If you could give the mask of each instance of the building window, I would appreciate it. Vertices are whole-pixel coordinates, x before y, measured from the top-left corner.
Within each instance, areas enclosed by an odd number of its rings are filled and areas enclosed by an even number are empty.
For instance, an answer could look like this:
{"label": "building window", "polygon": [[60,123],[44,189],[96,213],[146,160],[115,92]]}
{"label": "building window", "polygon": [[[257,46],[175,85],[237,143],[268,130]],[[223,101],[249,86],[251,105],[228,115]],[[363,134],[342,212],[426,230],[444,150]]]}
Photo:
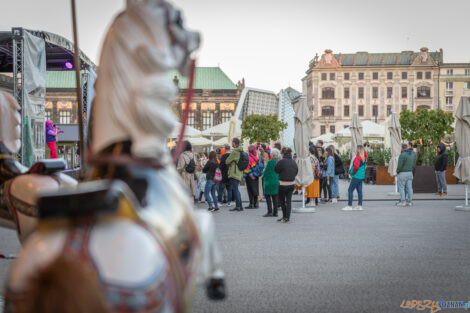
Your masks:
{"label": "building window", "polygon": [[431,72],[425,72],[425,78],[427,79],[431,79]]}
{"label": "building window", "polygon": [[446,105],[452,105],[453,103],[453,97],[446,97]]}
{"label": "building window", "polygon": [[418,92],[417,95],[418,98],[430,98],[431,94],[431,90],[430,88],[426,86],[421,86],[423,87],[418,87],[417,92]]}
{"label": "building window", "polygon": [[422,72],[417,72],[417,79],[422,79]]}
{"label": "building window", "polygon": [[387,87],[387,98],[390,98],[388,99],[392,98],[393,91],[393,87]]}
{"label": "building window", "polygon": [[350,78],[350,73],[344,73],[344,80],[349,80]]}
{"label": "building window", "polygon": [[387,80],[392,80],[393,78],[393,72],[387,72]]}
{"label": "building window", "polygon": [[224,112],[222,112],[221,115],[222,123],[226,122],[230,120],[232,116],[232,112],[226,111]]}
{"label": "building window", "polygon": [[326,87],[322,89],[322,99],[334,99],[335,97],[334,93],[334,88],[328,87]]}
{"label": "building window", "polygon": [[344,108],[344,115],[345,117],[349,117],[350,113],[350,109],[349,105],[345,105]]}
{"label": "building window", "polygon": [[334,125],[330,125],[330,133],[334,134],[335,132],[335,126]]}
{"label": "building window", "polygon": [[358,97],[359,99],[363,99],[364,97],[364,87],[359,87],[358,90]]}
{"label": "building window", "polygon": [[71,111],[69,110],[60,110],[59,113],[59,123],[62,124],[70,124],[71,116]]}
{"label": "building window", "polygon": [[378,87],[373,87],[372,92],[372,98],[377,99],[378,97]]}
{"label": "building window", "polygon": [[321,135],[325,134],[326,132],[326,126],[325,125],[321,125],[320,127],[320,131]]}
{"label": "building window", "polygon": [[390,116],[392,112],[392,106],[391,105],[387,105],[387,116]]}
{"label": "building window", "polygon": [[470,75],[470,69],[465,69],[465,75]]}
{"label": "building window", "polygon": [[363,105],[359,105],[358,108],[359,113],[358,111],[358,113],[360,117],[363,117],[364,115],[364,107]]}
{"label": "building window", "polygon": [[376,117],[378,116],[378,107],[377,105],[373,105],[372,109],[373,109],[372,115]]}
{"label": "building window", "polygon": [[466,89],[470,89],[470,82],[465,82],[464,85]]}
{"label": "building window", "polygon": [[321,73],[321,80],[325,81],[326,79],[327,81],[327,73]]}
{"label": "building window", "polygon": [[372,75],[373,80],[378,80],[378,72],[373,72]]}
{"label": "building window", "polygon": [[332,106],[324,106],[326,107],[322,107],[322,116],[334,116],[334,107]]}
{"label": "building window", "polygon": [[446,71],[447,75],[453,75],[453,69],[447,69],[447,73]]}
{"label": "building window", "polygon": [[365,73],[361,72],[359,73],[358,74],[358,79],[360,80],[364,80],[364,74]]}
{"label": "building window", "polygon": [[403,111],[407,110],[407,105],[402,105],[401,107],[401,111]]}
{"label": "building window", "polygon": [[402,72],[401,75],[402,79],[407,79],[407,72]]}
{"label": "building window", "polygon": [[330,80],[335,80],[335,73],[330,73]]}
{"label": "building window", "polygon": [[403,98],[407,98],[407,87],[401,87],[401,97]]}
{"label": "building window", "polygon": [[188,120],[187,124],[192,127],[196,127],[195,123],[196,121],[195,117],[195,113],[196,112],[190,111],[188,116]]}
{"label": "building window", "polygon": [[446,82],[446,90],[453,90],[453,82]]}
{"label": "building window", "polygon": [[349,99],[350,97],[350,92],[349,87],[345,87],[344,90],[344,97],[345,99]]}
{"label": "building window", "polygon": [[208,129],[214,125],[214,113],[212,112],[202,112],[202,130]]}
{"label": "building window", "polygon": [[46,109],[45,112],[45,119],[48,120],[52,120],[52,110]]}

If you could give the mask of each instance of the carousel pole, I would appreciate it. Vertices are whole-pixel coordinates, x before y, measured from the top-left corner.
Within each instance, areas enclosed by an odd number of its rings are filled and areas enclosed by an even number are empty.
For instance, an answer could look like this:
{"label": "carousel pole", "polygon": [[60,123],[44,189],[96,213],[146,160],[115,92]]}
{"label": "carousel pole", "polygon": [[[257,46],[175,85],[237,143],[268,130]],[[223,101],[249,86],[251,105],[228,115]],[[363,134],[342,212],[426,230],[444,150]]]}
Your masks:
{"label": "carousel pole", "polygon": [[85,157],[84,131],[83,120],[83,113],[82,96],[82,92],[80,82],[80,68],[81,68],[79,51],[78,34],[77,24],[76,17],[76,9],[75,0],[71,0],[72,20],[73,31],[74,53],[74,64],[76,83],[77,103],[78,117],[79,133],[80,161],[80,174],[83,174],[84,170],[85,162],[84,163]]}

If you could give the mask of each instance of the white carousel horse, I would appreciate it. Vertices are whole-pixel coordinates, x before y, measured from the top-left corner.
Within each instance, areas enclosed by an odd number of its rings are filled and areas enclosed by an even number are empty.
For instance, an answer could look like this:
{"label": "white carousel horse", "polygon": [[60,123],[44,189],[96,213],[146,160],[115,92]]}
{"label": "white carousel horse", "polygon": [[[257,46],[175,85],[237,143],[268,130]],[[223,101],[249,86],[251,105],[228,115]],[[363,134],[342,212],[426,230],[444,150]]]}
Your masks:
{"label": "white carousel horse", "polygon": [[37,215],[36,200],[38,194],[45,191],[56,190],[62,185],[77,185],[76,181],[68,176],[57,171],[64,170],[65,163],[61,160],[41,161],[37,163],[29,170],[14,159],[13,154],[18,152],[20,145],[20,117],[18,113],[19,106],[11,95],[0,91],[0,226],[16,229],[21,243],[35,229],[37,222]]}
{"label": "white carousel horse", "polygon": [[[190,62],[189,55],[199,46],[199,35],[183,28],[180,14],[168,2],[161,0],[128,0],[126,9],[113,22],[104,41],[95,89],[96,93],[91,113],[89,139],[91,143],[91,180],[107,179],[125,181],[137,202],[127,201],[128,211],[135,212],[135,217],[129,220],[149,230],[154,238],[158,256],[153,262],[164,265],[166,270],[154,271],[155,275],[148,275],[153,271],[133,263],[133,256],[145,255],[151,240],[145,245],[137,238],[129,244],[125,239],[130,229],[112,224],[101,225],[106,219],[90,225],[103,250],[94,255],[83,258],[84,263],[94,267],[97,258],[103,258],[94,269],[104,292],[104,299],[111,312],[123,312],[116,303],[124,305],[127,312],[183,312],[188,311],[196,281],[199,277],[206,286],[208,296],[213,299],[221,299],[225,297],[224,273],[221,268],[221,258],[216,244],[213,218],[206,212],[196,212],[186,194],[184,185],[171,162],[171,158],[165,140],[171,132],[176,120],[169,106],[178,91],[166,74],[168,70],[177,69],[185,73]],[[39,249],[40,242],[45,247],[54,247],[54,236],[48,237],[38,231],[26,246],[16,263],[24,265],[13,267],[7,285],[6,306],[10,313],[16,313],[14,302],[15,297],[26,293],[26,287],[33,274],[40,272],[49,262],[35,262],[39,260],[53,261],[59,254],[67,256],[70,252],[63,239],[55,244],[56,249]],[[79,198],[73,191],[50,202],[55,196],[41,198],[41,208],[45,213],[51,209],[48,203],[60,203],[59,207],[76,206],[86,208],[94,201],[99,201],[98,197]],[[168,292],[159,294],[159,301],[168,305],[146,309],[153,293],[141,293],[149,284],[157,285],[161,283],[167,286]],[[119,289],[119,294],[133,294],[133,286],[140,290],[139,296],[131,297],[123,302],[107,292],[107,283]],[[78,223],[71,223],[69,228],[60,228],[67,238],[77,232]],[[87,251],[93,251],[93,240],[79,243]],[[108,225],[113,229],[112,234],[106,230]],[[82,194],[91,194],[85,188]],[[130,218],[120,214],[121,219]]]}

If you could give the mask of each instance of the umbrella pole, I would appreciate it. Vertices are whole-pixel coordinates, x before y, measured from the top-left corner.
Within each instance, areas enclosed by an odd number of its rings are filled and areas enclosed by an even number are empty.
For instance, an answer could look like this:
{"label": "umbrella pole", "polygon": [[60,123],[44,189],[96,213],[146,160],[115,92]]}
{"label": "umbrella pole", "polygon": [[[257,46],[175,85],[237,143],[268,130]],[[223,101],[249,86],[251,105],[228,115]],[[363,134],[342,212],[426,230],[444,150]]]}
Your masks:
{"label": "umbrella pole", "polygon": [[305,186],[303,186],[302,189],[302,196],[303,194],[302,199],[302,208],[305,209]]}
{"label": "umbrella pole", "polygon": [[395,191],[393,192],[389,192],[388,195],[390,196],[394,196],[399,195],[398,191],[397,180],[397,176],[395,176]]}
{"label": "umbrella pole", "polygon": [[465,188],[465,205],[461,206],[456,206],[455,210],[459,211],[463,211],[470,212],[470,207],[468,201],[468,186],[466,183]]}

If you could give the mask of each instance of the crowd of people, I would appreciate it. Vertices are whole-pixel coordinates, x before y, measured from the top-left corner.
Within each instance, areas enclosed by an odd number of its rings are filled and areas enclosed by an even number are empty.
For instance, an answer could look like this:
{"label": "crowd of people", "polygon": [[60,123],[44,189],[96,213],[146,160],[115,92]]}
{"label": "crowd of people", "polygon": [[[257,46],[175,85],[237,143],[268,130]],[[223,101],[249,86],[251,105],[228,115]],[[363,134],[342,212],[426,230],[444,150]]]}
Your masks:
{"label": "crowd of people", "polygon": [[[230,212],[240,212],[246,209],[259,209],[259,203],[265,199],[268,208],[263,217],[278,217],[279,208],[282,208],[282,216],[277,221],[286,223],[290,221],[292,206],[292,196],[301,192],[302,187],[295,184],[298,168],[295,161],[296,156],[289,147],[282,147],[280,143],[275,143],[272,148],[267,144],[262,143],[250,145],[247,151],[243,151],[238,138],[234,138],[231,144],[208,153],[193,154],[190,142],[184,141],[184,151],[178,159],[177,168],[195,202],[207,202],[209,211],[214,212],[219,210],[221,206],[232,207]],[[324,148],[320,139],[316,144],[310,143],[309,150],[309,158],[314,179],[310,185],[304,188],[305,207],[314,207],[320,204],[337,203],[339,199],[339,178],[344,175],[350,175],[347,204],[342,211],[363,211],[363,185],[367,164],[367,154],[363,145],[358,145],[351,165],[346,169],[333,144]],[[410,144],[404,144],[398,160],[397,173],[397,186],[401,197],[396,206],[412,206],[413,195],[412,184],[416,163],[416,153]],[[444,145],[437,146],[438,152],[435,165],[436,178],[438,189],[436,194],[447,196],[447,188],[445,177],[447,158]],[[239,188],[242,183],[246,185],[249,202],[248,206],[243,208]],[[356,190],[358,198],[357,206],[353,206],[353,198]]]}

